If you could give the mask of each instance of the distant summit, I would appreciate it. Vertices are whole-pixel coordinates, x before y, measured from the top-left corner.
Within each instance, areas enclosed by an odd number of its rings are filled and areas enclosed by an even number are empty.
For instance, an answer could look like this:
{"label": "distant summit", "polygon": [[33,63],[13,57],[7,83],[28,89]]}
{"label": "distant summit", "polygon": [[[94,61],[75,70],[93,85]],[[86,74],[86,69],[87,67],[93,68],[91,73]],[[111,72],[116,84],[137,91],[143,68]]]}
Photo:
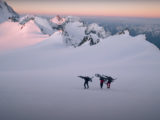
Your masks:
{"label": "distant summit", "polygon": [[51,19],[51,23],[52,22],[58,25],[63,25],[61,24],[65,23],[65,18],[63,18],[58,15],[57,16]]}
{"label": "distant summit", "polygon": [[128,34],[129,36],[129,29],[127,28],[117,33],[120,35],[123,34]]}

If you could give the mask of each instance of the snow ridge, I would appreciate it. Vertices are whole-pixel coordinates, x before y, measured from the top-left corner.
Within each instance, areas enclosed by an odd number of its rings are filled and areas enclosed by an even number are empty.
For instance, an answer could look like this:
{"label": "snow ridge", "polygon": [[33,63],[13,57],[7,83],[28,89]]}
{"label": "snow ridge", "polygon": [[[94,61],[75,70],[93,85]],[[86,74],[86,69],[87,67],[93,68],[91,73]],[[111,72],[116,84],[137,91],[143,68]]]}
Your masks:
{"label": "snow ridge", "polygon": [[2,0],[0,0],[0,23],[1,23],[9,19],[12,21],[16,22],[17,20],[18,22],[19,16],[6,2]]}

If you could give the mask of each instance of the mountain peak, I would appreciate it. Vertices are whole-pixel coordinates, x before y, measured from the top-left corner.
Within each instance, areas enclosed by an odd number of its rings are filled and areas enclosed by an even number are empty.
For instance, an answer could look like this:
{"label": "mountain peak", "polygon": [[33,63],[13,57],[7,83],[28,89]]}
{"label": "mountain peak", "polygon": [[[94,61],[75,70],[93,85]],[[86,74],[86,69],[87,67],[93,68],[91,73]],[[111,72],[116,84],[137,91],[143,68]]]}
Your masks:
{"label": "mountain peak", "polygon": [[65,21],[65,18],[63,18],[58,15],[57,16],[51,19],[51,23],[52,22],[58,25],[62,25]]}
{"label": "mountain peak", "polygon": [[130,34],[129,29],[125,29],[118,33],[119,35],[123,34],[128,35]]}
{"label": "mountain peak", "polygon": [[5,1],[1,0],[0,1],[0,23],[5,21],[9,19],[12,21],[16,22],[17,20],[18,22],[19,16],[13,9],[13,8],[10,7]]}

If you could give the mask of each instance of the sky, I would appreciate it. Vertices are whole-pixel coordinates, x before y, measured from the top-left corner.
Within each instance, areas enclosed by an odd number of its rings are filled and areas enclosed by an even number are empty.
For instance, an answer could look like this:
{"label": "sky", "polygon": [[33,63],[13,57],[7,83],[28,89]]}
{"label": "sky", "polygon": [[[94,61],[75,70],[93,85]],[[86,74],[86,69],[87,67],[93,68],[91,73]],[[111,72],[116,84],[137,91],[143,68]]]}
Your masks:
{"label": "sky", "polygon": [[160,18],[160,0],[5,0],[9,5],[13,7],[16,12],[23,14],[25,13],[30,14],[43,14],[50,15],[54,14],[67,15],[73,15],[92,16],[116,16],[135,17],[143,17]]}

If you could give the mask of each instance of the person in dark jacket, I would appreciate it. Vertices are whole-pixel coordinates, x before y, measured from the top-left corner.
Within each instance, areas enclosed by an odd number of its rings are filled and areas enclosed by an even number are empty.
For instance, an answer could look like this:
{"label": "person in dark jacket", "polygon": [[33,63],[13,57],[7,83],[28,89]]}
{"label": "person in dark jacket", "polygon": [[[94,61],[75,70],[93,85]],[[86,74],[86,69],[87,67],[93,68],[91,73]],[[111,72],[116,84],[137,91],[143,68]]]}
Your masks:
{"label": "person in dark jacket", "polygon": [[107,88],[110,88],[111,83],[115,80],[116,79],[114,79],[110,76],[106,76],[107,80],[107,84],[106,82],[107,86]]}
{"label": "person in dark jacket", "polygon": [[106,80],[107,80],[106,77],[99,74],[95,74],[96,77],[99,77],[100,83],[100,87],[103,88],[103,85]]}
{"label": "person in dark jacket", "polygon": [[89,83],[89,81],[92,82],[92,78],[91,78],[87,76],[77,76],[79,77],[83,79],[84,79],[84,89],[88,89],[89,87],[88,81]]}

